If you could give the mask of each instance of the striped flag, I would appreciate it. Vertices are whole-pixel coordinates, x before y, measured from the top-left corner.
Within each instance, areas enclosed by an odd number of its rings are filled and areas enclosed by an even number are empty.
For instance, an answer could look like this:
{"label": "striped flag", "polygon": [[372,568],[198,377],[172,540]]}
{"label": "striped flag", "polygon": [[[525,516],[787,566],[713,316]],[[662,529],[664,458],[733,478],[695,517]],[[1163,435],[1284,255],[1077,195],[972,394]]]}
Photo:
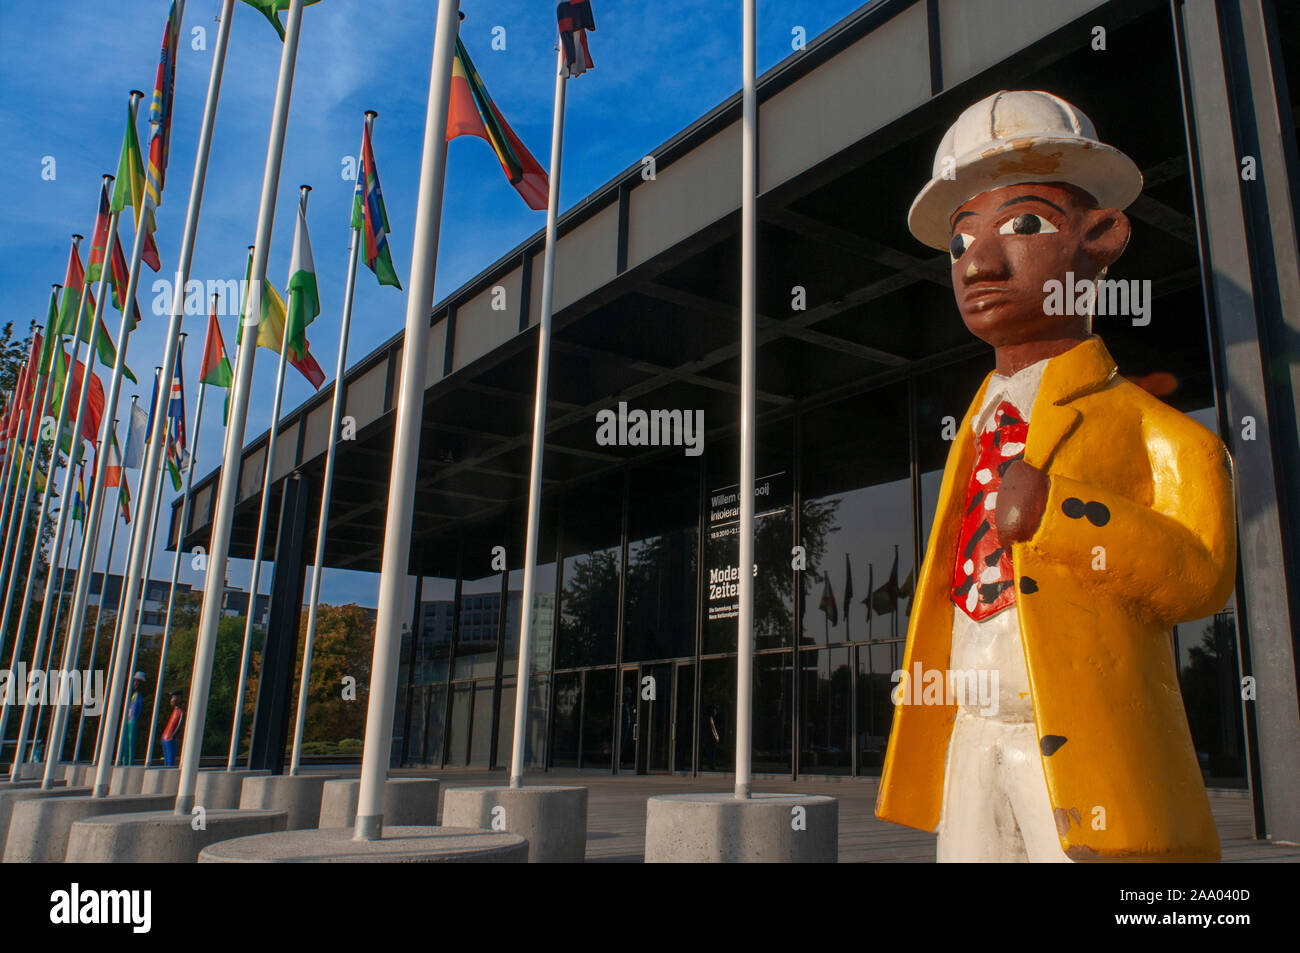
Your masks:
{"label": "striped flag", "polygon": [[575,77],[595,67],[587,45],[586,30],[595,31],[594,17],[588,0],[568,0],[568,2],[560,2],[557,7],[557,16],[560,38],[564,53],[566,76]]}
{"label": "striped flag", "polygon": [[[71,250],[65,277],[57,327],[47,326],[47,332],[51,337],[75,334],[80,316],[77,311],[82,295],[85,279],[85,275],[77,247],[75,245]],[[93,315],[95,308],[94,293],[87,290],[83,312],[88,318]],[[88,339],[90,320],[86,320],[84,329]]]}
{"label": "striped flag", "polygon": [[[287,311],[284,301],[268,279],[262,282],[261,315],[258,323],[256,346],[268,348],[279,355],[287,318]],[[296,354],[291,346],[287,352],[287,360],[318,390],[324,382],[325,374],[307,348],[307,343],[304,338],[304,352],[301,357]],[[246,275],[246,284],[251,285],[251,267],[252,255],[250,250]],[[237,334],[237,341],[242,342],[244,319],[242,315]],[[244,307],[246,312],[248,302],[246,298]]]}
{"label": "striped flag", "polygon": [[233,370],[227,357],[223,338],[214,308],[210,312],[203,357],[200,370],[200,383],[229,389],[233,381]]}
{"label": "striped flag", "polygon": [[145,181],[145,200],[148,207],[157,208],[160,204],[169,152],[175,73],[180,24],[175,0],[173,0],[164,32],[155,85],[150,105],[149,117],[151,135]]}
{"label": "striped flag", "polygon": [[74,495],[71,514],[71,519],[84,523],[86,503],[84,480],[84,460],[78,468],[77,486]]}
{"label": "striped flag", "polygon": [[129,525],[131,521],[129,481],[125,479],[121,479],[119,486],[119,512],[124,523]]}
{"label": "striped flag", "polygon": [[[92,239],[91,251],[85,278],[92,283],[100,280],[107,253],[109,219],[111,215],[111,201],[106,187],[102,187],[100,204]],[[120,313],[123,309],[122,299],[128,286],[129,272],[121,244],[120,233],[114,235],[113,248],[110,260],[109,278],[113,304]],[[142,317],[137,302],[133,302],[130,319],[129,329],[134,331]]]}
{"label": "striped flag", "polygon": [[178,350],[175,370],[171,384],[168,406],[168,423],[166,445],[166,463],[175,490],[180,491],[182,483],[181,470],[185,467],[186,439],[182,355]]}
{"label": "striped flag", "polygon": [[116,440],[115,432],[110,432],[109,446],[108,447],[104,486],[108,488],[119,486],[122,482],[122,477],[124,468],[121,453]]}
{"label": "striped flag", "polygon": [[[97,441],[105,403],[105,396],[102,381],[91,371],[87,395],[86,411],[82,418],[81,438],[92,443]],[[67,381],[69,357],[61,344],[56,351],[50,384],[53,389],[53,399],[50,414],[58,416]],[[66,389],[70,398],[79,401],[84,377],[87,372],[86,365],[80,361],[75,361],[72,366],[70,387]],[[71,419],[73,407],[69,405],[69,419]],[[63,443],[69,447],[68,440],[64,439]],[[76,453],[81,453],[78,446]]]}
{"label": "striped flag", "polygon": [[156,273],[160,268],[160,259],[153,233],[157,229],[152,210],[144,207],[145,178],[139,143],[131,110],[128,105],[127,121],[111,205],[112,211],[120,211],[130,205],[135,211],[134,222],[137,229],[143,224],[146,230],[142,259]]}
{"label": "striped flag", "polygon": [[355,185],[351,227],[360,230],[363,241],[365,263],[376,276],[380,284],[402,288],[393,266],[387,238],[390,229],[372,149],[371,132],[368,124],[363,124],[362,154]]}
{"label": "striped flag", "polygon": [[470,135],[482,138],[491,145],[509,181],[533,210],[546,210],[548,205],[549,185],[548,175],[515,134],[490,97],[461,40],[457,36],[446,137],[448,141],[459,136]]}

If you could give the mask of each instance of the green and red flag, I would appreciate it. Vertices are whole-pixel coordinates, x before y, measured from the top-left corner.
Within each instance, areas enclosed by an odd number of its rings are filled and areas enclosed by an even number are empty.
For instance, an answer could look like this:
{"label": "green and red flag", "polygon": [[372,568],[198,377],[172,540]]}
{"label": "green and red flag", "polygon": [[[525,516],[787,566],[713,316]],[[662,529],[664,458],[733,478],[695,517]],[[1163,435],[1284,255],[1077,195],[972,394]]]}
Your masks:
{"label": "green and red flag", "polygon": [[153,234],[157,228],[152,210],[145,207],[146,180],[134,118],[128,106],[128,117],[110,209],[119,212],[129,205],[135,210],[134,221],[137,228],[144,226],[146,230],[142,255],[142,260],[155,272],[160,270],[160,258]]}
{"label": "green and red flag", "polygon": [[[53,399],[51,405],[51,414],[57,417],[61,408],[61,402],[65,394],[79,400],[84,377],[87,372],[86,365],[80,361],[72,362],[71,379],[68,383],[68,356],[62,345],[58,345],[50,378],[50,385],[53,389]],[[91,371],[85,413],[83,417],[80,436],[93,444],[97,441],[105,404],[105,396],[102,381]],[[64,448],[70,452],[71,444],[65,435],[63,442]],[[71,418],[72,409],[71,405],[68,412]]]}
{"label": "green and red flag", "polygon": [[465,135],[481,137],[492,146],[507,178],[529,207],[535,210],[547,210],[549,194],[549,176],[516,135],[489,95],[461,40],[457,37],[453,67],[446,140]]}
{"label": "green and red flag", "polygon": [[233,370],[227,357],[223,338],[214,308],[210,312],[203,356],[200,371],[200,383],[229,389],[233,382]]}
{"label": "green and red flag", "polygon": [[[85,278],[92,283],[101,279],[107,253],[109,220],[111,216],[111,203],[106,186],[101,188],[101,199],[92,239],[91,251]],[[119,312],[124,311],[122,302],[128,285],[129,272],[120,241],[120,234],[115,233],[110,261],[109,278],[113,304]],[[137,302],[132,302],[129,330],[134,330],[142,317]]]}
{"label": "green and red flag", "polygon": [[376,276],[380,284],[402,288],[393,266],[387,239],[390,229],[373,154],[369,124],[364,124],[361,161],[357,171],[351,227],[360,231],[363,243],[363,257],[367,266]]}
{"label": "green and red flag", "polygon": [[[287,307],[268,279],[262,282],[260,317],[257,328],[256,346],[268,348],[276,353],[280,353],[287,320]],[[300,354],[294,351],[292,337],[286,355],[287,359],[318,391],[324,382],[325,374],[309,351],[309,346],[304,336],[302,342],[303,350]],[[246,286],[251,290],[251,251],[246,274]],[[244,318],[242,314],[236,341],[241,344]],[[248,303],[246,298],[245,307],[246,312]]]}
{"label": "green and red flag", "polygon": [[287,336],[287,346],[291,355],[300,359],[307,355],[308,347],[306,336],[306,328],[320,313],[319,297],[309,236],[305,221],[305,210],[299,204],[287,286],[289,299],[285,329]]}
{"label": "green and red flag", "polygon": [[[94,294],[87,289],[84,304],[81,299],[85,281],[85,275],[78,249],[74,244],[71,250],[65,277],[57,325],[47,327],[47,333],[52,337],[59,335],[73,335],[77,333],[79,317],[85,314],[82,330],[89,338],[89,328],[95,308]],[[78,313],[79,305],[83,310]]]}
{"label": "green and red flag", "polygon": [[[280,13],[287,10],[290,4],[290,0],[241,0],[258,11],[271,23],[282,41],[285,39],[285,29],[279,18]],[[316,4],[320,0],[304,0],[304,6]]]}

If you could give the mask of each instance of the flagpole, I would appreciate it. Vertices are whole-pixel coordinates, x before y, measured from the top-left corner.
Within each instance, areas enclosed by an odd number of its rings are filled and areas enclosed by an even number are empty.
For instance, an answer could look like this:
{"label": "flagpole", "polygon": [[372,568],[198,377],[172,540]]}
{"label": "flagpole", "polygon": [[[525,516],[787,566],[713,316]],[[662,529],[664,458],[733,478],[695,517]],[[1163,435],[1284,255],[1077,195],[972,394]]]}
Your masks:
{"label": "flagpole", "polygon": [[755,490],[754,485],[755,442],[756,298],[756,260],[758,165],[756,71],[756,0],[745,0],[743,19],[742,187],[740,349],[741,377],[740,425],[739,582],[735,798],[744,800],[751,797],[752,727],[752,697],[754,587],[753,583]]}
{"label": "flagpole", "polygon": [[[176,546],[159,660],[158,676],[151,718],[145,762],[147,767],[151,762],[156,724],[165,675],[165,662],[170,643],[171,629],[180,565],[184,555],[182,545],[191,502],[192,481],[198,438],[202,421],[203,404],[207,385],[200,380],[195,406],[194,417],[195,423],[186,468],[185,486],[178,526]],[[213,308],[215,312],[218,295],[213,295]]]}
{"label": "flagpole", "polygon": [[382,836],[384,790],[391,752],[393,719],[410,558],[410,546],[430,328],[446,166],[446,132],[453,52],[458,26],[459,0],[439,0],[432,59],[405,326],[401,381],[395,425],[370,688],[354,838],[374,841]]}
{"label": "flagpole", "polygon": [[[68,533],[67,545],[62,552],[60,577],[49,641],[42,669],[47,678],[47,702],[48,698],[50,665],[58,639],[59,624],[62,619],[62,605],[67,583],[68,566],[74,546],[75,531]],[[33,727],[29,759],[35,760],[35,751],[40,742],[45,705],[37,706],[37,716]],[[65,643],[65,654],[68,641],[72,636],[71,628],[64,631]],[[72,671],[66,664],[59,670],[60,674]],[[56,686],[56,698],[58,689],[62,683],[61,677]],[[81,531],[82,539],[85,540],[84,523]],[[47,746],[46,753],[54,750]],[[70,505],[65,499],[64,506]]]}
{"label": "flagpole", "polygon": [[[43,415],[48,403],[50,389],[47,372],[43,381],[41,371],[43,353],[38,356],[35,386],[25,430],[24,455],[15,492],[9,527],[6,532],[6,551],[8,555],[9,573],[5,583],[4,607],[0,617],[0,647],[8,635],[8,624],[23,541],[30,511],[30,506],[40,444],[40,428],[31,427],[37,414]],[[19,485],[22,489],[23,502],[21,516],[17,518]],[[61,285],[53,285],[52,297],[56,298]],[[33,428],[36,433],[34,445],[30,437]],[[0,748],[3,744],[3,732],[0,730]],[[44,341],[48,342],[48,329]],[[23,480],[23,470],[27,476]]]}
{"label": "flagpole", "polygon": [[[120,582],[117,601],[114,611],[113,625],[109,632],[109,662],[107,670],[110,682],[117,665],[119,654],[119,647],[116,637],[118,622],[121,616],[122,601],[126,584],[125,574],[126,562],[124,558],[123,571]],[[96,740],[92,760],[93,764],[98,765],[103,747],[103,740],[108,721],[107,708],[108,699],[104,698],[102,704],[96,731]],[[133,395],[127,419],[129,440],[130,423],[134,418],[134,411],[139,399],[138,395]],[[137,504],[142,486],[143,469],[137,477],[135,496]],[[129,488],[129,475],[125,473],[125,460],[123,460],[123,479]],[[130,543],[130,534],[127,538],[128,550]],[[139,519],[138,509],[135,518]]]}
{"label": "flagpole", "polygon": [[[131,536],[128,554],[136,547],[143,547],[146,553],[143,571],[142,587],[143,591],[134,612],[134,620],[127,619],[125,623],[133,626],[128,673],[133,687],[139,648],[143,615],[143,604],[147,597],[158,518],[162,499],[161,485],[164,471],[160,466],[154,477],[154,502],[148,521],[138,520]],[[155,401],[152,409],[155,421],[163,411],[163,387],[160,366],[155,366]],[[121,762],[125,737],[125,728],[130,706],[126,704],[123,708],[118,729],[116,761]],[[128,752],[127,765],[133,764],[134,751]],[[142,507],[138,512],[141,517],[145,511]]]}
{"label": "flagpole", "polygon": [[[26,380],[33,372],[29,361],[25,363],[18,382],[9,401],[5,429],[9,430],[9,419],[15,419],[18,425],[7,445],[3,484],[3,501],[0,511],[0,542],[8,539],[8,530],[21,480],[21,466],[18,448],[20,436],[22,440],[21,460],[26,461],[30,413],[30,409],[24,406],[23,393],[26,389]],[[0,549],[5,556],[0,567],[0,580],[4,580],[11,568],[11,561],[8,557],[6,549]],[[3,582],[0,582],[0,591],[3,591]]]}
{"label": "flagpole", "polygon": [[[225,439],[222,469],[212,529],[211,546],[191,681],[191,696],[182,749],[180,777],[174,811],[187,816],[193,807],[218,626],[220,620],[243,441],[256,352],[254,341],[237,364],[231,411]],[[265,167],[251,270],[246,321],[250,315],[260,316],[262,290],[266,269],[302,15],[303,0],[290,0]],[[174,299],[173,322],[178,325],[183,307],[183,287],[182,296]],[[228,23],[232,0],[224,0],[223,27]]]}
{"label": "flagpole", "polygon": [[[22,443],[21,457],[13,453],[11,445],[9,456],[13,458],[11,471],[12,483],[7,489],[5,500],[6,507],[0,539],[4,540],[3,551],[6,555],[4,566],[0,568],[0,578],[5,580],[0,586],[0,591],[6,590],[9,577],[15,571],[20,553],[11,551],[18,512],[18,501],[24,482],[24,467],[30,462],[32,417],[37,410],[37,393],[44,394],[39,379],[40,354],[36,354],[36,366],[29,368],[28,379],[34,384],[30,406],[21,406],[27,403],[24,396],[20,393],[19,421]],[[0,646],[4,640],[4,631],[0,628]],[[33,326],[34,332],[43,331],[43,327]]]}
{"label": "flagpole", "polygon": [[[83,275],[74,335],[72,358],[65,371],[64,385],[47,467],[46,480],[36,526],[36,532],[15,640],[15,653],[19,652],[24,641],[31,607],[34,597],[36,570],[40,560],[42,530],[49,512],[49,505],[59,464],[59,450],[60,438],[67,423],[69,403],[85,320],[85,304],[89,286]],[[10,781],[21,780],[22,751],[30,724],[30,706],[23,706],[14,760],[10,769]],[[47,632],[52,573],[54,562],[52,558],[41,613],[37,639],[33,650],[33,659],[39,659],[44,649],[44,639]],[[51,547],[51,556],[55,558],[62,540],[62,508],[60,517],[56,522],[56,535]],[[0,714],[0,738],[3,738],[10,706],[4,706]],[[74,458],[81,438],[79,432],[74,432],[72,442]],[[89,362],[83,375],[83,385],[87,383],[91,372]],[[83,236],[75,235],[73,252],[75,253]],[[62,356],[61,334],[54,343]],[[68,471],[75,469],[70,456]],[[91,330],[98,327],[92,318]]]}
{"label": "flagpole", "polygon": [[522,788],[532,643],[532,621],[536,582],[535,571],[539,533],[546,418],[546,406],[552,319],[559,194],[561,172],[566,85],[563,50],[561,46],[557,56],[546,234],[536,373],[528,511],[524,560],[524,571],[511,764],[509,782],[511,788]]}
{"label": "flagpole", "polygon": [[[285,325],[281,331],[281,341],[269,434],[265,454],[263,488],[260,502],[258,527],[253,557],[249,607],[246,619],[239,675],[237,681],[227,771],[234,771],[242,728],[242,711],[251,653],[252,631],[255,618],[262,563],[262,555],[269,512],[274,456],[286,372],[289,335],[289,312],[286,306]],[[301,185],[300,190],[300,210],[305,216],[310,185]],[[286,287],[286,294],[291,295]]]}
{"label": "flagpole", "polygon": [[[346,363],[360,242],[360,228],[353,227],[351,236],[339,341],[331,416],[331,427],[322,486],[322,496],[313,561],[313,572],[308,605],[308,618],[305,637],[290,768],[290,775],[298,775],[310,681],[310,673],[318,615],[319,598],[324,568],[323,563],[335,463],[345,392],[343,385]],[[366,110],[364,124],[366,132],[371,132],[378,112]]]}
{"label": "flagpole", "polygon": [[[95,661],[97,656],[99,632],[104,613],[105,604],[107,599],[107,585],[116,535],[118,514],[116,508],[113,513],[106,564],[101,585],[100,600],[97,610],[96,619],[91,641],[91,650],[86,671],[93,673],[95,669]],[[79,707],[78,727],[75,738],[72,763],[78,762],[85,717],[84,692],[83,687],[83,702]],[[125,479],[125,473],[120,473],[116,506],[120,507],[121,481]],[[94,534],[98,537],[102,524],[102,509],[101,522],[96,524]],[[116,433],[118,421],[114,418],[112,433]]]}

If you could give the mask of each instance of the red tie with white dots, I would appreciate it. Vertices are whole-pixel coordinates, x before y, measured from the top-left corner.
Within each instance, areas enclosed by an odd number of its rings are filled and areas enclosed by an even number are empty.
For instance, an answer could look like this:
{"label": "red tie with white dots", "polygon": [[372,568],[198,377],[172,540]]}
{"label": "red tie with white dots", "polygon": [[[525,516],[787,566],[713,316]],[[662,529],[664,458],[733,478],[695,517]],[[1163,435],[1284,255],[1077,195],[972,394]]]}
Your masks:
{"label": "red tie with white dots", "polygon": [[993,519],[1000,483],[1012,461],[1023,458],[1028,424],[1015,406],[1003,399],[995,411],[995,427],[980,434],[977,439],[978,450],[965,500],[965,507],[955,554],[952,595],[954,603],[976,621],[981,621],[1015,604],[1014,571],[1010,547],[1000,541]]}

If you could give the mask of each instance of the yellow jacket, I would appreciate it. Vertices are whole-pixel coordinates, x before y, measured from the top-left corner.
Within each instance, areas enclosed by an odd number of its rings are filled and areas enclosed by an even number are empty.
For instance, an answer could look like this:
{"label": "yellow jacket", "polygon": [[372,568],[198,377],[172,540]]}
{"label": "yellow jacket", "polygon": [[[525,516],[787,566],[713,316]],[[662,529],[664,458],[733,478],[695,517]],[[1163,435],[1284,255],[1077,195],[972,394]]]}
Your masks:
{"label": "yellow jacket", "polygon": [[[1041,523],[1031,539],[1013,546],[1019,620],[1047,786],[1063,848],[1074,860],[1218,860],[1220,847],[1180,696],[1170,639],[1172,624],[1209,615],[1222,608],[1234,585],[1236,549],[1231,460],[1217,436],[1117,374],[1115,362],[1095,335],[1048,362],[1033,406],[1024,460],[1050,475],[1050,492]],[[954,607],[950,595],[954,548],[974,454],[970,426],[990,382],[986,377],[950,449],[908,631],[903,670],[948,670]],[[940,820],[946,757],[956,709],[955,705],[899,705],[895,711],[875,813],[884,820],[934,832]],[[1104,547],[1104,570],[1099,565],[1097,547]]]}

